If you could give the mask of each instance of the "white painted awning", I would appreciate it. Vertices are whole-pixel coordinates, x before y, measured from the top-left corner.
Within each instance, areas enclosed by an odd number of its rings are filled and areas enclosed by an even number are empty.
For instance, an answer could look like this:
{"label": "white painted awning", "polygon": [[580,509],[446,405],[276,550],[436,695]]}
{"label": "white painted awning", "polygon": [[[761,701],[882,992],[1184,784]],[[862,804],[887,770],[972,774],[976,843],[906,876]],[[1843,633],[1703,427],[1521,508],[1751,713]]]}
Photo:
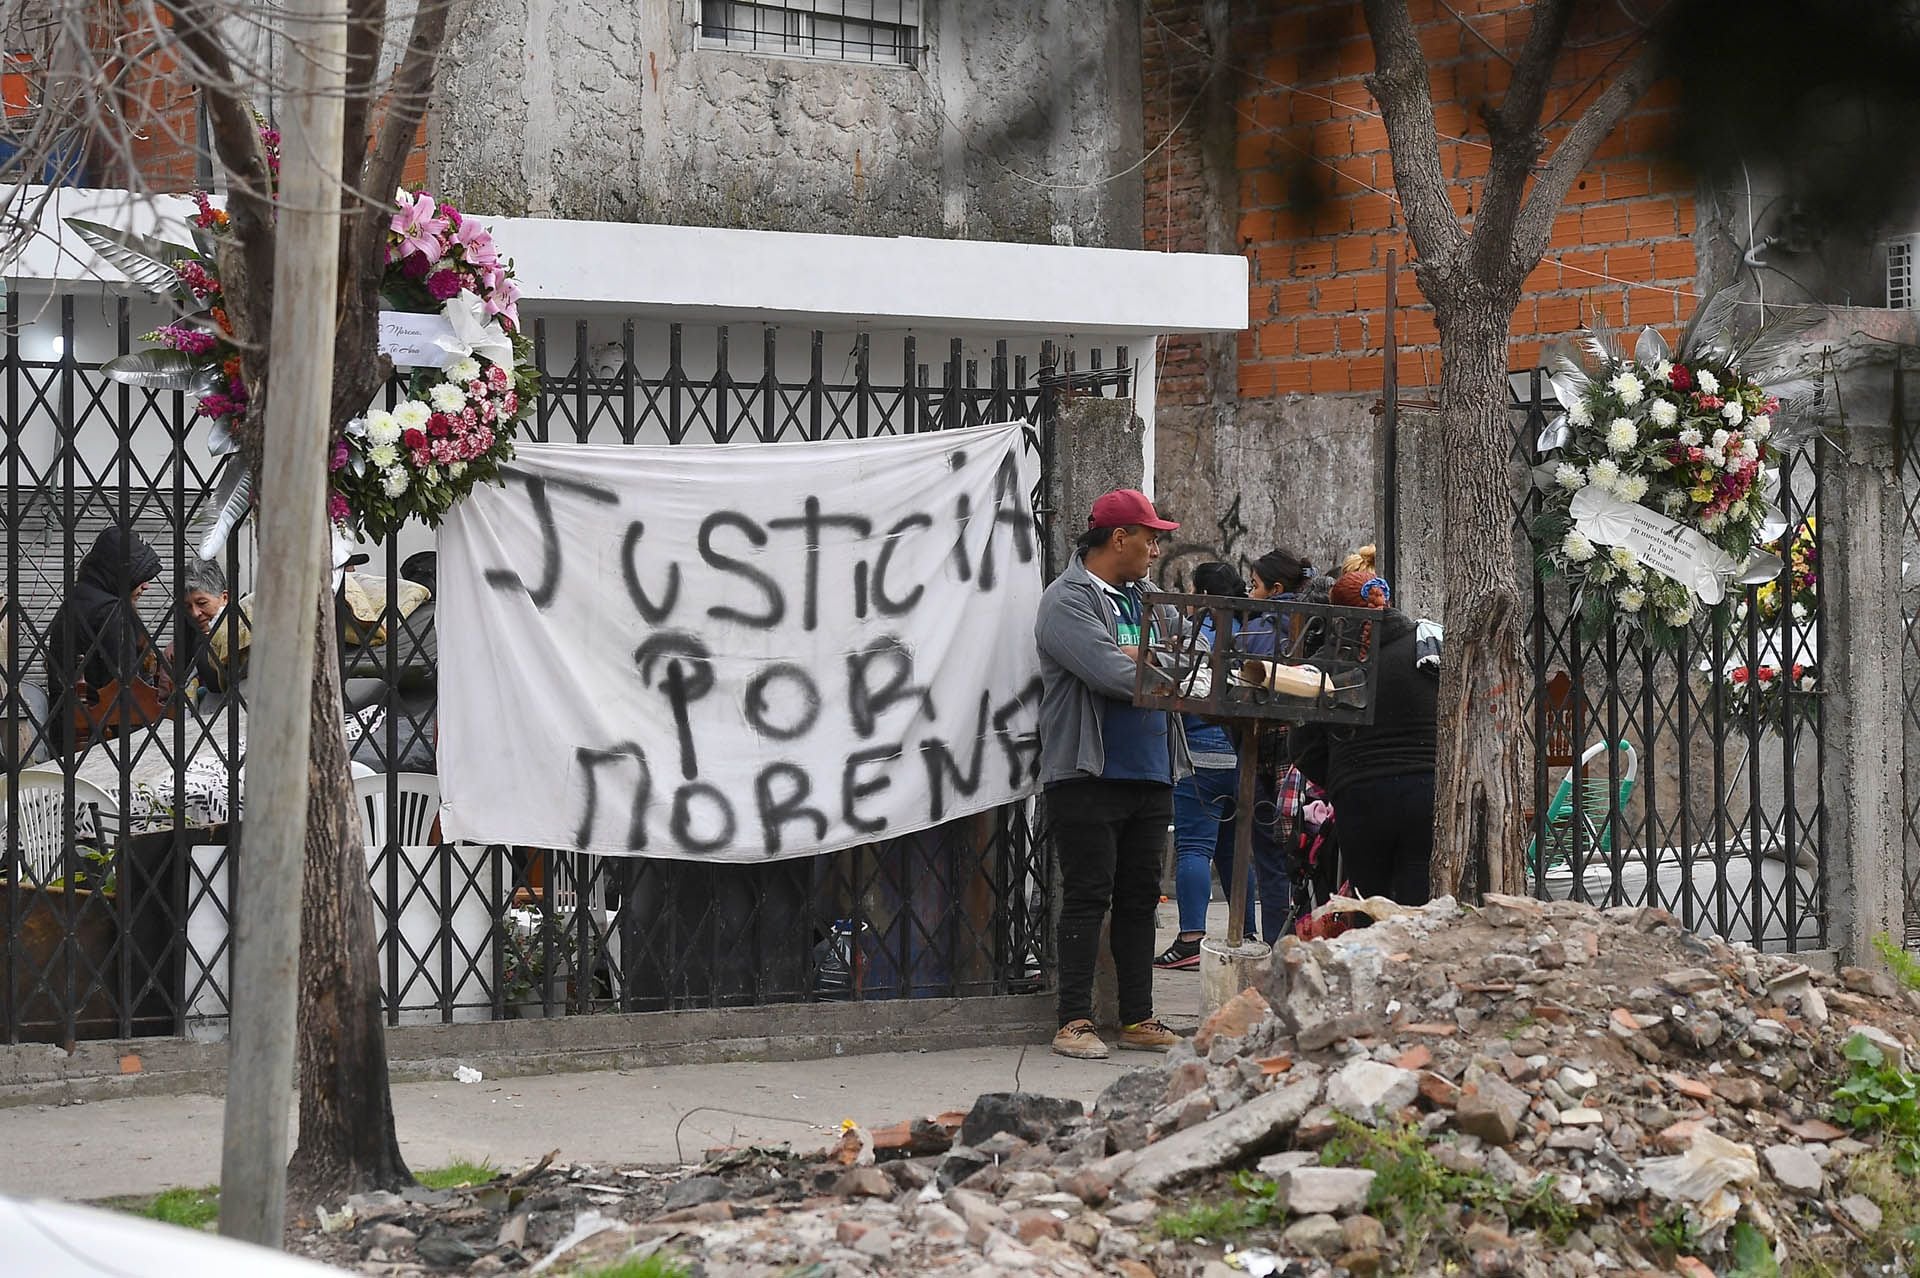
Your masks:
{"label": "white painted awning", "polygon": [[[850,236],[536,218],[490,218],[486,221],[506,255],[512,257],[527,305],[540,310],[656,314],[664,318],[786,322],[1054,335],[1123,336],[1241,330],[1248,322],[1248,263],[1237,255],[1179,254],[970,240]],[[39,236],[3,272],[10,283],[122,285],[119,274],[95,256],[60,220],[75,215],[185,241],[184,218],[193,206],[181,196],[136,201],[123,191],[63,190],[42,219]]]}

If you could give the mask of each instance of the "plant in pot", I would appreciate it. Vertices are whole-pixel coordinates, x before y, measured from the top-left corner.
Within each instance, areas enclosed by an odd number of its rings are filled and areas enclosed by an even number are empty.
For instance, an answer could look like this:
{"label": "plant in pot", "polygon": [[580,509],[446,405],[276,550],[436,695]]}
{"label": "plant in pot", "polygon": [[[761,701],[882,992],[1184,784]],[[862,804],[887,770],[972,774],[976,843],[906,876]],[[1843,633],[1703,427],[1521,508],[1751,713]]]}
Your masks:
{"label": "plant in pot", "polygon": [[547,1017],[547,1002],[562,1006],[570,993],[574,938],[562,918],[542,911],[529,926],[509,917],[501,926],[502,980],[503,1001],[510,1017],[528,1019]]}

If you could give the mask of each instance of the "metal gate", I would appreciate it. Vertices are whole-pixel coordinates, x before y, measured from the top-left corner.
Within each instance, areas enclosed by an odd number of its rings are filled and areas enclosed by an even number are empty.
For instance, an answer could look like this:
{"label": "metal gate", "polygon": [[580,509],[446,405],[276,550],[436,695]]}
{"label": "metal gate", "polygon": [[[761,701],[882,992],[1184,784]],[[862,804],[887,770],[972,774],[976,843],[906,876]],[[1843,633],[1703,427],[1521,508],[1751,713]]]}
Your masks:
{"label": "metal gate", "polygon": [[[7,810],[4,873],[4,1041],[224,1033],[232,883],[230,852],[244,750],[236,716],[197,710],[97,746],[99,787],[47,756],[46,705],[34,686],[47,650],[49,620],[96,528],[110,521],[139,529],[161,554],[164,584],[141,608],[147,640],[162,652],[184,631],[173,597],[192,559],[192,525],[215,479],[200,425],[183,395],[123,387],[82,358],[73,298],[56,299],[61,347],[50,359],[22,353],[20,298],[8,296],[5,432],[8,628],[4,645]],[[538,849],[402,843],[397,821],[385,846],[370,851],[387,1010],[392,1023],[751,1005],[791,1001],[986,995],[1038,991],[1049,978],[1049,876],[1029,805],[1015,805],[902,838],[822,857],[749,867],[596,857]],[[1125,349],[1086,362],[1050,342],[1022,355],[1007,340],[924,352],[910,335],[880,352],[866,335],[809,334],[800,352],[772,326],[741,330],[631,319],[532,328],[544,388],[526,433],[536,440],[665,444],[872,438],[1025,418],[1045,467],[1055,406],[1066,394],[1128,395],[1131,374]],[[362,785],[389,804],[433,773],[435,656],[430,604],[412,612],[390,588],[380,626],[342,620],[349,737],[355,761],[383,775]],[[366,570],[396,583],[425,571],[398,543],[381,546]],[[112,300],[112,350],[134,347],[130,303]],[[248,549],[236,543],[226,565],[231,581],[248,578]]]}
{"label": "metal gate", "polygon": [[[1669,910],[1688,927],[1776,950],[1819,949],[1828,946],[1826,811],[1822,794],[1825,718],[1817,677],[1824,626],[1817,607],[1798,617],[1793,609],[1795,564],[1789,562],[1778,583],[1744,591],[1744,614],[1728,635],[1701,620],[1672,652],[1651,651],[1611,633],[1583,636],[1566,586],[1532,571],[1528,642],[1533,691],[1529,871],[1536,894],[1613,905],[1653,905]],[[1783,460],[1777,501],[1817,581],[1822,443]],[[1515,470],[1524,477],[1541,459],[1534,446],[1555,405],[1537,371],[1513,404]],[[1517,553],[1532,562],[1528,530],[1539,508],[1539,497],[1523,478],[1515,502]]]}

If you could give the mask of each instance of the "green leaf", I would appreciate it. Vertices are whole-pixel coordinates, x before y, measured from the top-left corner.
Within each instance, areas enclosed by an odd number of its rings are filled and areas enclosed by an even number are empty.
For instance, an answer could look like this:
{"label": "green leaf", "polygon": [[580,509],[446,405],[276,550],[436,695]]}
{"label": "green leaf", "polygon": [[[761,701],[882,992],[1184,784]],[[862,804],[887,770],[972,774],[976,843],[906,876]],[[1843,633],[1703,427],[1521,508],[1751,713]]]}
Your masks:
{"label": "green leaf", "polygon": [[70,216],[63,221],[92,249],[134,283],[157,295],[181,294],[185,289],[173,268],[176,262],[201,259],[201,254],[191,247]]}
{"label": "green leaf", "polygon": [[152,389],[187,391],[195,389],[205,370],[198,358],[181,351],[165,348],[153,348],[119,356],[101,366],[101,372],[110,378],[121,383]]}
{"label": "green leaf", "polygon": [[1863,1034],[1855,1034],[1848,1039],[1843,1049],[1843,1055],[1850,1061],[1863,1063],[1876,1070],[1884,1061],[1884,1052]]}
{"label": "green leaf", "polygon": [[1771,1245],[1759,1229],[1750,1222],[1741,1220],[1731,1231],[1731,1250],[1734,1267],[1728,1278],[1780,1278],[1780,1271]]}

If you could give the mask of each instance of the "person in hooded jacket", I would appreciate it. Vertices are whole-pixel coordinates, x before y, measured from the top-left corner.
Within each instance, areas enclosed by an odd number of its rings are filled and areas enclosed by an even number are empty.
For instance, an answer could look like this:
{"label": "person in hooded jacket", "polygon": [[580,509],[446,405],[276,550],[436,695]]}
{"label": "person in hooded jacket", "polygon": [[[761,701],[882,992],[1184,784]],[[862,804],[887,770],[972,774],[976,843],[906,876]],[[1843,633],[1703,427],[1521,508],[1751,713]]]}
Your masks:
{"label": "person in hooded jacket", "polygon": [[1379,895],[1413,907],[1429,899],[1437,748],[1437,677],[1416,666],[1416,623],[1389,605],[1390,589],[1385,581],[1364,568],[1342,575],[1329,594],[1332,605],[1378,609],[1381,619],[1369,626],[1366,642],[1377,650],[1374,723],[1354,726],[1308,723],[1292,729],[1290,745],[1301,774],[1330,793],[1339,823],[1339,848],[1348,879],[1361,896]]}
{"label": "person in hooded jacket", "polygon": [[111,524],[100,533],[77,567],[74,585],[49,625],[46,664],[52,723],[60,735],[63,753],[73,753],[74,687],[83,680],[96,697],[107,684],[143,682],[143,668],[151,664],[150,650],[137,614],[137,601],[162,570],[161,560],[153,548],[130,529]]}

